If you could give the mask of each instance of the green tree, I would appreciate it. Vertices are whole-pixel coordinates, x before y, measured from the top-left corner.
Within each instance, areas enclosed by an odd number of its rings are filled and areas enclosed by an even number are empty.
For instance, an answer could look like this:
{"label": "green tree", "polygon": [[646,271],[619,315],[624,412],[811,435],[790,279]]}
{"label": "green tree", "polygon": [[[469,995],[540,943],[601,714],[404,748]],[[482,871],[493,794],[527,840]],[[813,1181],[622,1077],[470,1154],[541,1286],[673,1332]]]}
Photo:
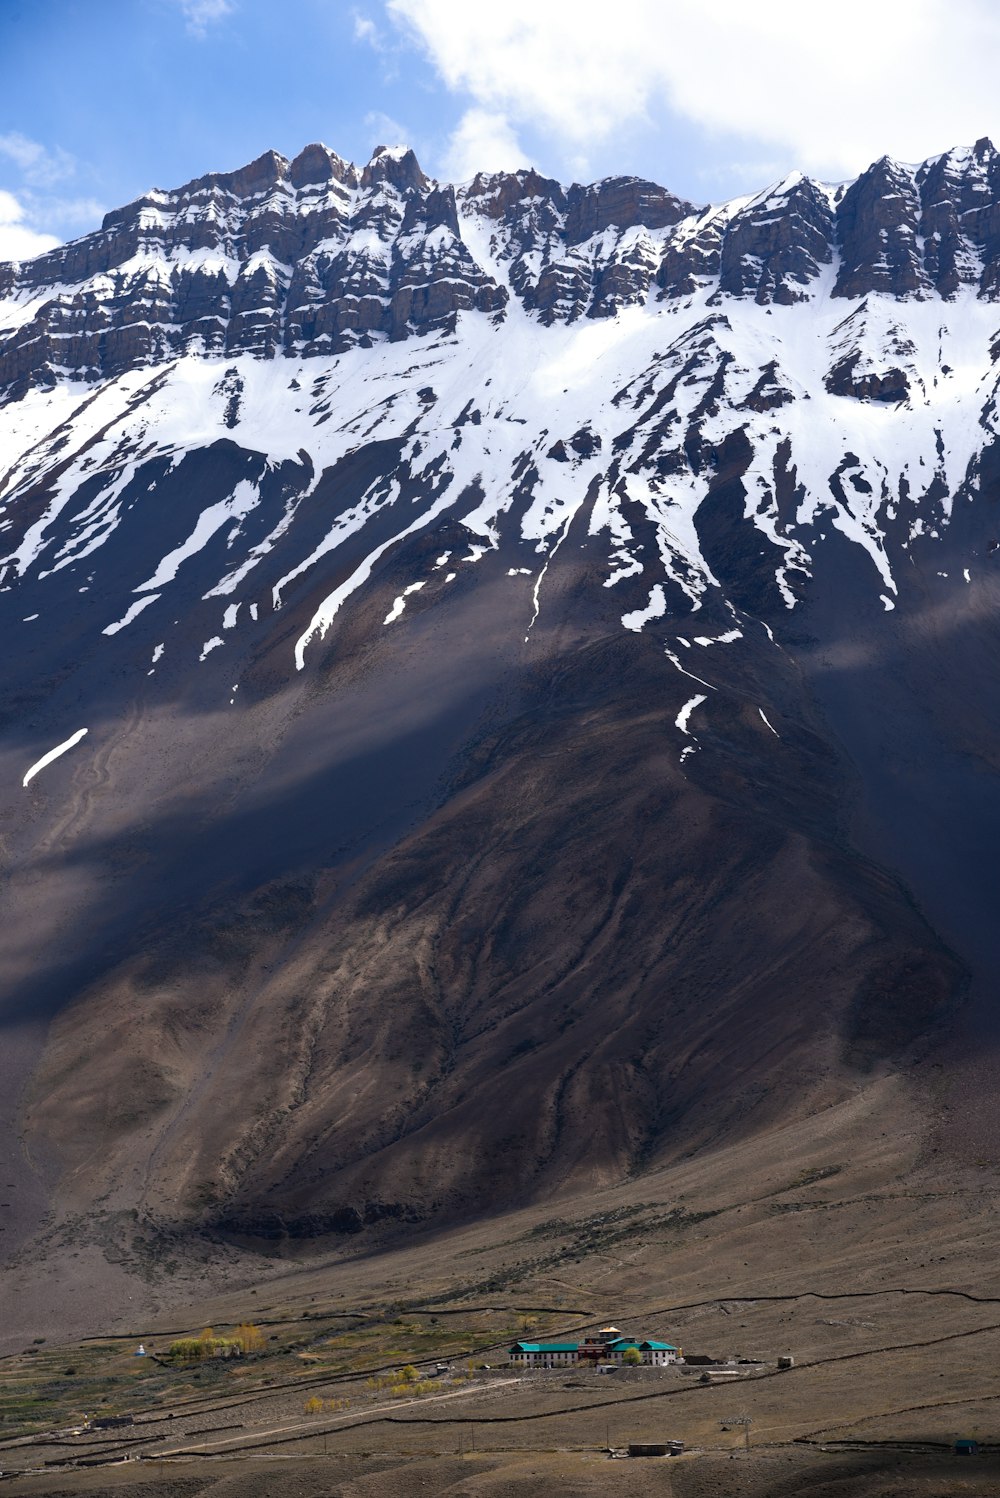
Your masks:
{"label": "green tree", "polygon": [[637,1347],[632,1347],[625,1350],[622,1357],[622,1362],[624,1366],[639,1366],[642,1362],[642,1357],[641,1353]]}

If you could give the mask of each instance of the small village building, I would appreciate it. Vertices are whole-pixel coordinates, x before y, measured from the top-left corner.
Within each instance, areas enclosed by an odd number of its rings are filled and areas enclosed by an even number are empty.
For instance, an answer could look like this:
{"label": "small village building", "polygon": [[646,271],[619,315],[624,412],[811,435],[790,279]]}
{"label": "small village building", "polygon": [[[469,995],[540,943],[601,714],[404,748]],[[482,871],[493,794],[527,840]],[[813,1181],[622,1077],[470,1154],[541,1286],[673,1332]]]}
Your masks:
{"label": "small village building", "polygon": [[623,1366],[627,1351],[637,1352],[642,1366],[665,1366],[677,1362],[681,1356],[681,1349],[672,1344],[651,1339],[639,1340],[625,1336],[615,1327],[607,1327],[577,1343],[520,1341],[509,1348],[509,1360],[512,1365],[541,1368],[557,1368],[579,1364],[616,1368]]}
{"label": "small village building", "polygon": [[639,1350],[639,1342],[634,1339],[619,1335],[606,1345],[607,1359],[621,1366],[624,1360],[625,1352],[633,1350]]}
{"label": "small village building", "polygon": [[677,1362],[681,1350],[672,1344],[648,1339],[641,1341],[626,1337],[619,1336],[607,1347],[608,1359],[622,1365],[626,1353],[631,1350],[639,1351],[642,1366],[664,1366]]}
{"label": "small village building", "polygon": [[574,1342],[525,1342],[516,1342],[509,1350],[509,1359],[512,1364],[531,1367],[554,1368],[575,1365],[578,1360],[578,1344]]}
{"label": "small village building", "polygon": [[665,1366],[677,1362],[680,1355],[680,1349],[672,1344],[653,1340],[646,1340],[638,1344],[644,1366]]}
{"label": "small village building", "polygon": [[621,1337],[620,1329],[613,1327],[607,1327],[585,1338],[579,1345],[578,1358],[580,1362],[590,1362],[595,1363],[607,1361],[607,1349],[612,1342]]}

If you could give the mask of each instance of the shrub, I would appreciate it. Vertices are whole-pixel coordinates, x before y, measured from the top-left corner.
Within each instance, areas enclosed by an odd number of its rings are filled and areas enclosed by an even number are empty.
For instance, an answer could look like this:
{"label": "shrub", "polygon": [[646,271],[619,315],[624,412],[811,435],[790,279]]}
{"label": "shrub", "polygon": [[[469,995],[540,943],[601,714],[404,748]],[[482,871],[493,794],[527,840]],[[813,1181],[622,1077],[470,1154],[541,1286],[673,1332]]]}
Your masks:
{"label": "shrub", "polygon": [[206,1358],[228,1357],[237,1356],[243,1351],[237,1338],[217,1337],[212,1328],[206,1327],[198,1337],[176,1339],[168,1349],[168,1357],[182,1361],[200,1361]]}

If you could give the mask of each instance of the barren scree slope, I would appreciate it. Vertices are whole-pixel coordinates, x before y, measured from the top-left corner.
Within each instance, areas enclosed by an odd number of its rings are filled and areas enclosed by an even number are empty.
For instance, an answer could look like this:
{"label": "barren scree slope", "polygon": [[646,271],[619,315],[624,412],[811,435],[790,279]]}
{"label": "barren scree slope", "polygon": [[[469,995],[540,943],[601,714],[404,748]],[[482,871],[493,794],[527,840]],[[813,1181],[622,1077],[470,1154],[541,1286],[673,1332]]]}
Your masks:
{"label": "barren scree slope", "polygon": [[530,172],[479,177],[457,188],[430,181],[407,149],[381,149],[362,171],[319,146],[149,196],[108,217],[101,231],[23,265],[0,266],[0,604],[4,649],[0,786],[6,1248],[26,1261],[101,1210],[118,1240],[192,1241],[207,1232],[256,1250],[291,1240],[358,1244],[623,1180],[645,1169],[754,1139],[862,1093],[890,1071],[936,1089],[935,1148],[992,1159],[998,744],[1000,157],[983,141],[911,168],[885,159],[836,189],[794,175],[754,196],[703,209],[633,177],[568,188]]}

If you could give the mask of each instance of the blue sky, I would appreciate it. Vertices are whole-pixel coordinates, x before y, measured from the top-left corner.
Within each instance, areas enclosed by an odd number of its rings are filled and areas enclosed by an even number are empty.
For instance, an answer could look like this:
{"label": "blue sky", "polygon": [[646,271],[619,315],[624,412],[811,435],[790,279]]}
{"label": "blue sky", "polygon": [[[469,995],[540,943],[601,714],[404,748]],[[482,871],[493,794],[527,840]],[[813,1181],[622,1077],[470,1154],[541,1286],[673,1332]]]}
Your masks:
{"label": "blue sky", "polygon": [[700,203],[756,188],[795,167],[832,180],[854,174],[885,150],[908,161],[999,130],[994,81],[1000,58],[1000,20],[987,0],[841,0],[836,9],[775,0],[507,0],[495,6],[457,0],[0,0],[0,258],[25,255],[99,226],[101,214],[153,186],[172,187],[207,171],[235,168],[272,146],[288,156],[316,138],[360,162],[380,143],[411,142],[429,173],[460,180],[476,169],[532,164],[565,181],[636,171]]}

